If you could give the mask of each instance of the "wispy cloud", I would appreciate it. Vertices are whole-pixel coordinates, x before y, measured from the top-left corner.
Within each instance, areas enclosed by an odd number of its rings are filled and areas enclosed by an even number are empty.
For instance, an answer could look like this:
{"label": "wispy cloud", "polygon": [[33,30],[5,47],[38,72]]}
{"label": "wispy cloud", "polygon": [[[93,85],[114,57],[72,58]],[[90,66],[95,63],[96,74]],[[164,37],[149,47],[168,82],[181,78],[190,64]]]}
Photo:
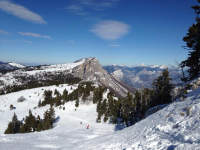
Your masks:
{"label": "wispy cloud", "polygon": [[69,5],[71,6],[67,7],[67,11],[68,9],[69,11],[74,13],[78,15],[86,16],[90,14],[86,12],[85,11],[82,6],[81,6],[77,4],[72,4],[74,5]]}
{"label": "wispy cloud", "polygon": [[33,44],[34,42],[22,40],[2,40],[0,41],[7,42],[22,42],[26,43]]}
{"label": "wispy cloud", "polygon": [[69,10],[71,12],[76,13],[74,14],[86,16],[90,15],[91,14],[87,11],[90,10],[102,11],[108,8],[114,7],[120,0],[74,0],[72,4],[65,9]]}
{"label": "wispy cloud", "polygon": [[46,24],[46,21],[43,20],[42,16],[39,15],[29,10],[23,6],[16,4],[13,3],[9,1],[3,0],[4,1],[0,1],[0,10],[1,10],[9,14],[11,14],[21,19],[35,23],[40,24]]}
{"label": "wispy cloud", "polygon": [[25,36],[28,36],[40,38],[42,37],[47,39],[51,39],[51,37],[50,36],[42,35],[34,33],[26,32],[19,32],[17,33]]}
{"label": "wispy cloud", "polygon": [[75,43],[76,42],[72,40],[68,41],[71,43]]}
{"label": "wispy cloud", "polygon": [[119,47],[121,45],[109,45],[107,46],[115,47]]}
{"label": "wispy cloud", "polygon": [[116,40],[121,38],[130,32],[130,26],[124,23],[116,21],[102,21],[100,22],[93,27],[90,31],[95,34],[102,39],[105,40],[111,41]]}
{"label": "wispy cloud", "polygon": [[0,29],[0,34],[11,35],[9,33]]}
{"label": "wispy cloud", "polygon": [[80,2],[82,5],[90,7],[91,9],[98,10],[103,10],[107,8],[114,7],[119,0],[80,0]]}

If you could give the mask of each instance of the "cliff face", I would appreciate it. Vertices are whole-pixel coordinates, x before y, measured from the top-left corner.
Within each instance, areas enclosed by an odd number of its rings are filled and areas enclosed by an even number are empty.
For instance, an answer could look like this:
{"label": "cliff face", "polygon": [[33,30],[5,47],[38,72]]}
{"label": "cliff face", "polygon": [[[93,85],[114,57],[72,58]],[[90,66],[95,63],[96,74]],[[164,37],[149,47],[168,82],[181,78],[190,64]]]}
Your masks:
{"label": "cliff face", "polygon": [[120,80],[113,76],[107,73],[107,71],[103,69],[99,62],[98,62],[97,58],[87,58],[84,63],[74,68],[72,72],[74,76],[82,78],[82,79],[87,81],[91,81],[99,85],[106,86],[118,96],[122,97],[126,96],[126,95],[128,91],[133,94],[134,94],[136,90]]}

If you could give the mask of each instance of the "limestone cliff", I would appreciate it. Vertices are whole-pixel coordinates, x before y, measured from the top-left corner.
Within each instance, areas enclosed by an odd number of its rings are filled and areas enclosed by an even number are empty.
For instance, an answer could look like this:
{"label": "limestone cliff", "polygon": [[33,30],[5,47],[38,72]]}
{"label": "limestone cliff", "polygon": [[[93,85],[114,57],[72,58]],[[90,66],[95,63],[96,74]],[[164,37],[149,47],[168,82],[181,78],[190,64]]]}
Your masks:
{"label": "limestone cliff", "polygon": [[[82,78],[82,79],[87,81],[91,81],[99,85],[106,86],[111,90],[118,96],[122,97],[126,96],[126,95],[128,91],[133,94],[134,94],[136,90],[130,86],[118,79],[110,74],[108,74],[106,70],[103,69],[101,65],[96,58],[91,57],[91,58],[84,59],[85,61],[84,63],[74,68],[72,72],[74,76]],[[82,60],[77,60],[80,61]]]}

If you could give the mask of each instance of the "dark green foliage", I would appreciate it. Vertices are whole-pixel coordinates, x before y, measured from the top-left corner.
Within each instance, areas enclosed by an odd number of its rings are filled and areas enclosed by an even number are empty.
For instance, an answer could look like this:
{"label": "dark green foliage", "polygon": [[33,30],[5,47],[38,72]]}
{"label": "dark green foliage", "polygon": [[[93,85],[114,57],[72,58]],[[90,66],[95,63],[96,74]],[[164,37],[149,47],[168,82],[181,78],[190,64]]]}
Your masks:
{"label": "dark green foliage", "polygon": [[108,119],[108,113],[105,113],[104,120],[105,123]]}
{"label": "dark green foliage", "polygon": [[4,133],[5,134],[12,134],[19,133],[20,127],[20,122],[17,117],[17,116],[14,112],[13,118],[12,116],[12,121],[10,122],[9,123],[7,128]]}
{"label": "dark green foliage", "polygon": [[79,99],[77,99],[75,105],[75,107],[79,107]]}
{"label": "dark green foliage", "polygon": [[63,96],[62,96],[64,101],[67,101],[68,93],[69,92],[65,89],[63,92]]}
{"label": "dark green foliage", "polygon": [[47,130],[53,127],[53,122],[55,119],[55,111],[53,107],[52,106],[49,110],[45,111],[44,115],[43,126],[43,130]]}
{"label": "dark green foliage", "polygon": [[61,99],[62,101],[62,96],[59,94],[58,93],[55,99],[56,107],[62,104]]}
{"label": "dark green foliage", "polygon": [[156,79],[154,80],[153,85],[155,90],[155,94],[154,101],[155,105],[159,105],[171,102],[171,97],[172,99],[171,92],[173,88],[173,84],[171,84],[171,80],[173,79],[169,78],[169,73],[168,69],[164,69],[164,70],[160,76]]}
{"label": "dark green foliage", "polygon": [[123,99],[122,100],[122,104],[121,108],[122,118],[126,125],[127,126],[133,125],[135,123],[134,119],[135,115],[135,110],[136,104],[135,104],[133,99],[133,95],[132,95],[128,92],[126,97]]}
{"label": "dark green foliage", "polygon": [[31,110],[29,110],[29,115],[25,117],[24,122],[23,124],[22,121],[20,125],[20,121],[18,121],[17,117],[14,112],[14,115],[11,122],[10,121],[6,130],[5,129],[5,134],[25,133],[28,133],[38,131],[51,129],[53,127],[53,123],[55,119],[55,111],[53,107],[52,106],[49,110],[45,111],[44,115],[44,119],[43,121],[41,120],[39,114],[36,119],[34,115],[33,117]]}
{"label": "dark green foliage", "polygon": [[45,106],[46,104],[50,104],[52,97],[52,91],[50,90],[46,91],[45,89],[44,94],[44,101],[42,102],[42,106]]}
{"label": "dark green foliage", "polygon": [[37,127],[36,120],[35,116],[33,116],[31,110],[29,110],[29,115],[27,116],[26,117],[24,122],[24,126],[23,124],[26,133],[34,132],[36,127]]}
{"label": "dark green foliage", "polygon": [[40,87],[53,85],[66,84],[66,83],[72,85],[72,84],[76,84],[80,82],[81,80],[80,78],[76,77],[72,76],[74,75],[68,74],[66,75],[61,72],[59,73],[61,74],[46,74],[45,76],[46,80],[42,80],[36,76],[15,76],[17,79],[23,83],[23,85],[17,85],[17,84],[10,86],[12,85],[7,85],[0,89],[0,95],[2,95],[13,92],[22,91],[20,90],[35,88]]}
{"label": "dark green foliage", "polygon": [[[189,80],[193,79],[199,76],[200,66],[200,20],[198,16],[200,12],[200,6],[198,5],[195,6],[192,6],[193,9],[195,9],[195,13],[197,13],[197,17],[196,20],[197,22],[190,27],[187,34],[183,39],[184,43],[185,41],[187,46],[186,46],[189,51],[188,57],[187,60],[181,62],[180,66],[183,68],[186,67],[190,68],[188,69],[189,75],[190,75]],[[199,0],[198,1],[200,4]],[[184,80],[183,78],[182,80]]]}
{"label": "dark green foliage", "polygon": [[102,100],[103,96],[103,93],[108,89],[105,87],[100,86],[99,88],[95,88],[94,91],[93,103],[97,103],[97,102]]}
{"label": "dark green foliage", "polygon": [[41,99],[40,99],[38,103],[38,107],[40,108],[42,106]]}

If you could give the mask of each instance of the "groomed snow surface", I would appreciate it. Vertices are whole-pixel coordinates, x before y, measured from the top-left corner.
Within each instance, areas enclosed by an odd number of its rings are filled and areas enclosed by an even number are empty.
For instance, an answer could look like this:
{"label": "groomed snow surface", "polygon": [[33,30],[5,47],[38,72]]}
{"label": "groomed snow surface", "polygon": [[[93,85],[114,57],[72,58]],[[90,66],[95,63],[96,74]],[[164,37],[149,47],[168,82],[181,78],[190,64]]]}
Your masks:
{"label": "groomed snow surface", "polygon": [[[55,108],[57,120],[53,129],[44,131],[24,134],[5,135],[3,133],[7,126],[8,121],[11,121],[14,111],[20,120],[25,116],[28,115],[28,110],[31,109],[33,114],[43,116],[44,111],[48,109],[49,105],[45,106],[45,107],[33,109],[37,105],[40,98],[42,99],[42,95],[45,89],[49,89],[54,90],[55,88],[62,92],[65,88],[70,92],[71,86],[64,85],[59,87],[54,86],[39,88],[12,93],[6,95],[0,96],[0,134],[0,150],[9,149],[25,150],[30,149],[67,149],[74,150],[72,149],[89,150],[117,149],[130,150],[153,150],[157,149],[176,150],[194,150],[200,149],[200,89],[198,89],[189,93],[184,101],[179,100],[167,106],[163,109],[136,124],[125,129],[116,131],[114,125],[107,123],[96,123],[96,119],[97,115],[96,110],[96,105],[91,103],[84,104],[80,104],[75,112],[75,102],[69,102],[65,104],[65,110],[61,109]],[[20,96],[24,96],[27,101],[20,103],[16,101]],[[17,109],[13,110],[9,110],[10,103]],[[90,129],[86,129],[87,125],[89,125]],[[75,89],[77,85],[72,88]]]}

